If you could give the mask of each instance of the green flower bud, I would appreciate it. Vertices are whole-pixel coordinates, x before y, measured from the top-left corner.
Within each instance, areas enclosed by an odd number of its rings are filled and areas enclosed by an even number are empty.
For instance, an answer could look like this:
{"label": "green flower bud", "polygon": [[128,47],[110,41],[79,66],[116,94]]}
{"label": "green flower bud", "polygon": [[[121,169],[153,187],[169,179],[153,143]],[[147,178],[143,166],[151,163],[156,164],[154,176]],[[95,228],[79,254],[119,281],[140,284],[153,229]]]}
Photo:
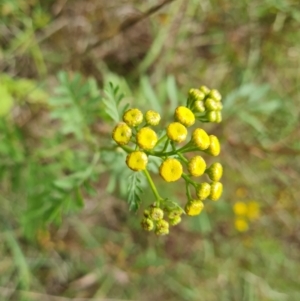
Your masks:
{"label": "green flower bud", "polygon": [[146,217],[149,218],[150,216],[150,211],[148,210],[144,210],[143,214],[145,218]]}
{"label": "green flower bud", "polygon": [[196,191],[197,196],[200,201],[202,201],[206,199],[210,194],[211,188],[209,183],[203,182],[205,183],[200,183],[197,188]]}
{"label": "green flower bud", "polygon": [[202,100],[198,100],[196,101],[195,102],[193,108],[194,111],[202,113],[205,112],[205,106],[203,101]]}
{"label": "green flower bud", "polygon": [[204,86],[202,86],[198,89],[201,91],[206,95],[208,95],[210,91],[211,90],[207,87],[203,85]]}
{"label": "green flower bud", "polygon": [[150,212],[150,216],[154,221],[158,221],[163,219],[164,213],[162,209],[160,208],[155,207],[151,208]]}
{"label": "green flower bud", "polygon": [[197,89],[192,88],[192,89],[189,90],[188,96],[191,101],[192,99],[192,102],[199,101],[200,101],[204,100],[205,96],[205,94],[201,91]]}
{"label": "green flower bud", "polygon": [[223,168],[221,164],[216,162],[217,163],[214,163],[205,171],[211,180],[216,182],[220,180],[223,174]]}
{"label": "green flower bud", "polygon": [[205,101],[205,108],[209,111],[215,111],[219,108],[218,104],[215,100],[211,98],[207,98]]}
{"label": "green flower bud", "polygon": [[173,209],[175,210],[171,210],[168,215],[169,220],[170,219],[173,219],[180,216],[183,212],[182,209]]}
{"label": "green flower bud", "polygon": [[154,226],[154,225],[153,221],[149,218],[143,218],[141,222],[141,225],[144,230],[149,231],[153,230]]}
{"label": "green flower bud", "polygon": [[206,116],[207,116],[208,121],[211,122],[216,122],[217,116],[217,112],[215,111],[209,111]]}
{"label": "green flower bud", "polygon": [[210,97],[219,102],[220,100],[221,102],[222,97],[219,91],[215,89],[212,89],[209,93],[209,97]]}
{"label": "green flower bud", "polygon": [[179,216],[175,217],[173,219],[169,219],[169,224],[172,226],[178,225],[181,221],[181,217]]}
{"label": "green flower bud", "polygon": [[210,193],[209,198],[210,199],[213,201],[217,201],[221,196],[223,191],[223,184],[220,182],[215,182],[211,183],[211,189]]}
{"label": "green flower bud", "polygon": [[220,123],[222,120],[222,115],[221,111],[216,111],[216,120],[215,121],[216,123]]}
{"label": "green flower bud", "polygon": [[155,234],[158,235],[165,235],[169,234],[169,223],[165,220],[159,220],[156,224]]}

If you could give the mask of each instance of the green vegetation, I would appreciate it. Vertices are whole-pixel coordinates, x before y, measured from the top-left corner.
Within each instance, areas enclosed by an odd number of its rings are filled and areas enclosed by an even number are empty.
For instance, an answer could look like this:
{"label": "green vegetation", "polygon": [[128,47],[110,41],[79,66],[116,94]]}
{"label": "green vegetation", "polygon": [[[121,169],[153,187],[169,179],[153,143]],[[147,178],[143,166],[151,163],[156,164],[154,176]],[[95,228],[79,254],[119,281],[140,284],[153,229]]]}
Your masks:
{"label": "green vegetation", "polygon": [[[5,300],[115,300],[152,300],[255,301],[298,301],[300,297],[299,277],[300,241],[299,231],[300,203],[299,183],[300,161],[299,101],[300,93],[300,6],[298,1],[288,0],[245,1],[213,0],[207,1],[187,0],[161,1],[115,1],[1,0],[0,5],[0,161],[0,299]],[[223,95],[222,123],[203,124],[204,130],[220,138],[222,150],[219,160],[224,168],[223,176],[224,192],[219,202],[208,202],[199,216],[186,218],[164,237],[142,231],[140,225],[144,210],[155,201],[145,177],[125,167],[126,153],[116,147],[110,136],[116,123],[129,106],[139,108],[144,112],[151,109],[160,113],[162,126],[169,124],[176,107],[186,104],[186,95],[191,87],[198,87],[203,84],[217,88]],[[153,175],[158,191],[167,191],[169,198],[184,206],[186,200],[184,179],[167,185],[158,175]],[[152,175],[160,163],[154,159],[148,167]],[[208,158],[206,164],[217,162]]]}

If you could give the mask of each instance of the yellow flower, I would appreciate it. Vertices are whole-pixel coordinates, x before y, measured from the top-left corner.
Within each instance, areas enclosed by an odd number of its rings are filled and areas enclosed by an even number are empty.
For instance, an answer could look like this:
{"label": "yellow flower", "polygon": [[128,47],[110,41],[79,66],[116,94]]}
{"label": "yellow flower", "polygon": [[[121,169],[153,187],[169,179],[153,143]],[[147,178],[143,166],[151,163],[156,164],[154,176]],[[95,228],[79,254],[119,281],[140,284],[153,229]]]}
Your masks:
{"label": "yellow flower", "polygon": [[204,207],[204,205],[202,201],[198,200],[192,200],[187,203],[185,207],[186,214],[190,216],[194,216],[199,215],[202,211]]}
{"label": "yellow flower", "polygon": [[211,180],[217,182],[220,180],[223,174],[223,168],[221,164],[217,162],[215,162],[205,171],[208,175]]}
{"label": "yellow flower", "polygon": [[200,183],[197,188],[196,191],[197,196],[199,200],[203,201],[204,200],[209,196],[211,191],[211,185],[205,182],[204,183]]}
{"label": "yellow flower", "polygon": [[160,235],[167,235],[169,232],[169,223],[165,220],[162,219],[162,220],[157,221],[156,225],[155,234]]}
{"label": "yellow flower", "polygon": [[176,159],[172,158],[169,158],[166,160],[160,165],[159,172],[161,176],[165,181],[170,182],[177,181],[181,177],[183,170],[181,163]]}
{"label": "yellow flower", "polygon": [[195,122],[195,117],[192,111],[186,107],[182,106],[180,106],[176,108],[175,112],[175,116],[174,116],[176,121],[180,122],[182,124],[187,127],[192,126]]}
{"label": "yellow flower", "polygon": [[218,156],[220,154],[221,146],[220,148],[220,143],[217,137],[213,135],[210,135],[209,138],[210,142],[209,146],[206,150],[205,152],[213,156]]}
{"label": "yellow flower", "polygon": [[204,159],[200,156],[196,156],[192,158],[191,158],[188,163],[188,170],[190,173],[192,175],[196,177],[202,176],[205,171],[206,167],[206,163]]}
{"label": "yellow flower", "polygon": [[187,135],[187,130],[185,126],[178,122],[173,122],[168,125],[167,130],[166,132],[169,139],[176,142],[182,142],[186,139]]}
{"label": "yellow flower", "polygon": [[223,184],[220,182],[212,182],[211,185],[211,189],[210,193],[209,198],[210,199],[213,201],[217,201],[221,197],[223,190]]}
{"label": "yellow flower", "polygon": [[155,111],[151,110],[147,111],[145,115],[145,119],[148,125],[154,126],[158,125],[161,119],[161,117],[159,113]]}
{"label": "yellow flower", "polygon": [[138,126],[138,125],[142,123],[143,119],[143,115],[141,111],[138,109],[133,108],[126,111],[123,116],[123,121],[128,125],[132,127]]}
{"label": "yellow flower", "polygon": [[247,218],[248,216],[249,220],[252,220],[257,219],[260,215],[260,210],[259,205],[256,201],[252,201],[248,203]]}
{"label": "yellow flower", "polygon": [[112,137],[116,143],[117,142],[120,145],[125,145],[129,142],[132,135],[132,131],[131,128],[125,123],[121,122],[117,124],[112,133]]}
{"label": "yellow flower", "polygon": [[145,128],[140,129],[137,134],[137,143],[139,146],[141,148],[145,150],[150,150],[154,148],[156,144],[158,139],[156,134],[155,131],[148,127],[143,127]]}
{"label": "yellow flower", "polygon": [[127,155],[126,162],[127,166],[134,171],[138,171],[145,170],[148,162],[148,158],[146,154],[144,152],[140,151],[135,151]]}
{"label": "yellow flower", "polygon": [[153,230],[154,226],[154,222],[149,218],[143,218],[141,222],[141,225],[144,230],[149,231]]}
{"label": "yellow flower", "polygon": [[206,150],[210,145],[210,139],[208,135],[203,129],[199,128],[198,128],[194,130],[192,134],[192,141],[195,145],[196,146],[201,150]]}
{"label": "yellow flower", "polygon": [[246,204],[243,202],[239,202],[241,201],[237,202],[236,202],[233,207],[233,212],[234,210],[235,215],[242,216],[246,216],[247,214],[248,209]]}
{"label": "yellow flower", "polygon": [[248,224],[246,220],[242,218],[236,218],[235,221],[234,225],[235,225],[236,230],[238,230],[240,232],[244,232],[248,230],[249,228]]}

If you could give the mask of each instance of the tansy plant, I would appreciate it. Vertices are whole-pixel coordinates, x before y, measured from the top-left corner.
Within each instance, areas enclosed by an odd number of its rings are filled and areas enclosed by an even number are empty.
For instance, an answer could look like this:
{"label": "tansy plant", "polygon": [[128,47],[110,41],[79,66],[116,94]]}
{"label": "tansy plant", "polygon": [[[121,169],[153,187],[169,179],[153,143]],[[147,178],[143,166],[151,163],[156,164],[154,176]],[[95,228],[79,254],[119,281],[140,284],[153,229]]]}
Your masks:
{"label": "tansy plant", "polygon": [[[169,233],[169,225],[174,226],[180,223],[182,215],[195,216],[200,214],[204,207],[204,200],[209,199],[216,202],[222,195],[223,186],[220,180],[223,173],[222,165],[217,162],[208,167],[203,156],[218,156],[220,152],[220,144],[217,137],[209,134],[201,127],[190,128],[198,122],[213,122],[220,123],[222,119],[222,106],[220,93],[216,89],[211,90],[204,85],[198,89],[190,89],[185,106],[178,106],[174,113],[174,120],[165,127],[159,137],[155,129],[160,123],[161,118],[159,114],[151,109],[143,114],[138,108],[129,108],[123,115],[123,122],[119,122],[113,130],[112,135],[113,140],[127,153],[126,162],[127,167],[135,172],[143,172],[154,195],[154,201],[144,212],[144,216],[141,222],[142,228],[147,231],[153,231],[158,235],[164,235]],[[151,156],[160,158],[159,174],[165,182],[174,182],[183,179],[185,183],[187,201],[184,207],[160,194],[157,189],[149,172],[148,163]],[[207,174],[208,181],[197,181],[193,179]]]}

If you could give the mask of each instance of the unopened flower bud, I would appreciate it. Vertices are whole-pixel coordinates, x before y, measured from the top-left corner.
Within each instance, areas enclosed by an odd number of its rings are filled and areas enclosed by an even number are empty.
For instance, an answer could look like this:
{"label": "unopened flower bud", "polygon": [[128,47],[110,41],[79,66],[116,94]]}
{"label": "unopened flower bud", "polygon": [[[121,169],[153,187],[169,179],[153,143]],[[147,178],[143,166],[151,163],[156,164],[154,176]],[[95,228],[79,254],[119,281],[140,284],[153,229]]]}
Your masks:
{"label": "unopened flower bud", "polygon": [[202,201],[206,199],[210,194],[211,190],[211,187],[209,183],[203,182],[204,183],[200,183],[197,188],[196,191],[197,196],[200,201]]}
{"label": "unopened flower bud", "polygon": [[211,189],[210,193],[209,198],[210,199],[214,201],[216,201],[221,197],[223,190],[223,186],[221,182],[215,182],[211,183]]}

